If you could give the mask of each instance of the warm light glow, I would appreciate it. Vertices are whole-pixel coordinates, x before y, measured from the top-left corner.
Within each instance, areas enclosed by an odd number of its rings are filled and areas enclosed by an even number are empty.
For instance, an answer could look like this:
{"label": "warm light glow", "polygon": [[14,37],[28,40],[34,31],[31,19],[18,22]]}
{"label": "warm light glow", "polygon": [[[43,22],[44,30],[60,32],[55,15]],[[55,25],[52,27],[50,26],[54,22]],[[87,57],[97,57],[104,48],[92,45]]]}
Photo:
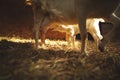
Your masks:
{"label": "warm light glow", "polygon": [[[52,40],[46,39],[45,41],[46,45],[44,49],[48,49],[57,50],[63,50],[68,51],[66,50],[70,51],[68,50],[75,50],[79,51],[80,49],[80,42],[79,41],[75,41],[76,48],[74,49],[72,47],[68,46],[68,45],[67,41],[61,40]],[[34,39],[26,39],[14,37],[0,37],[0,41],[3,40],[5,40],[18,43],[34,43],[35,45],[35,43]],[[39,40],[39,44],[41,41],[42,40]],[[40,48],[44,48],[42,47],[40,46]]]}
{"label": "warm light glow", "polygon": [[[72,47],[74,46],[68,45],[70,44],[66,41],[60,40],[52,40],[46,39],[45,42],[46,46],[39,46],[39,48],[49,49],[60,50],[60,49],[63,50],[68,50],[73,49],[71,50],[76,50],[80,51],[80,47],[81,43],[80,42],[75,40],[75,48]],[[8,41],[10,41],[18,43],[34,43],[35,45],[35,43],[34,39],[25,39],[17,37],[0,37],[0,41],[4,39]],[[76,25],[66,25],[68,26],[64,25],[61,25],[61,29],[59,30],[62,30],[66,32],[66,33],[70,33],[72,36],[76,34],[76,32],[80,32],[76,30],[79,30],[78,25],[74,24]],[[93,24],[95,28],[97,33],[96,33],[99,37],[101,40],[103,38],[99,30],[100,30],[99,27],[99,23],[100,21],[103,22],[105,21],[101,18],[99,19],[95,18],[94,20],[94,24]],[[39,44],[41,41],[42,40],[39,40]]]}
{"label": "warm light glow", "polygon": [[5,40],[14,42],[21,43],[28,43],[26,42],[34,43],[34,40],[32,39],[25,39],[14,37],[0,37],[0,41],[5,39]]}

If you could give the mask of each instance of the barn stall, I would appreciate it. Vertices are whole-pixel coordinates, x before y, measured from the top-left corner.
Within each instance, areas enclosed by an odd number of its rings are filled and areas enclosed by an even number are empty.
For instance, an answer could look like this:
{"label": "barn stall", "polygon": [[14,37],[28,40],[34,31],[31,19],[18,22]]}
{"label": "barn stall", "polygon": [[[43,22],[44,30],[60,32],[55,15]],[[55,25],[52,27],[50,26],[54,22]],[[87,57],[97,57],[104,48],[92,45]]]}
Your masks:
{"label": "barn stall", "polygon": [[[34,48],[33,31],[33,15],[31,7],[25,5],[24,0],[19,0],[21,1],[15,0],[1,0],[0,5],[0,57],[0,80],[104,80],[108,79],[113,80],[119,80],[120,78],[120,68],[119,70],[120,64],[120,37],[118,36],[120,33],[120,28],[116,33],[116,34],[113,38],[113,40],[108,43],[106,47],[106,51],[104,52],[95,51],[95,45],[92,39],[88,42],[89,46],[88,45],[87,49],[89,53],[89,56],[84,57],[83,59],[79,58],[80,51],[79,53],[79,51],[81,43],[78,41],[76,41],[77,48],[75,49],[71,49],[71,48],[67,46],[67,42],[65,40],[65,33],[62,33],[49,30],[46,35],[47,39],[46,42],[47,46],[45,49],[41,49],[37,50]],[[101,27],[103,35],[109,31],[109,27]],[[102,24],[100,25],[104,25],[106,24]]]}

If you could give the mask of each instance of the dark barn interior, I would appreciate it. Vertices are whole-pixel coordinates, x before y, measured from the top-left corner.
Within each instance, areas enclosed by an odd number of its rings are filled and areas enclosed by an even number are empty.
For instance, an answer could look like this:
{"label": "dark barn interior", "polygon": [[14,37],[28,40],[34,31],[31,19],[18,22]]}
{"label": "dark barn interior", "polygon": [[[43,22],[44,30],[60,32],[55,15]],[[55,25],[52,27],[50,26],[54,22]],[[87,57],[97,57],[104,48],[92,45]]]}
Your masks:
{"label": "dark barn interior", "polygon": [[[0,36],[6,36],[11,37],[16,36],[24,38],[33,38],[33,16],[32,7],[25,4],[25,1],[23,0],[17,1],[19,0],[1,0],[0,5],[0,29],[1,27],[0,32]],[[49,38],[53,39],[54,37],[54,39],[61,38],[59,39],[64,39],[64,35],[66,34],[62,33],[59,36],[59,32],[55,32],[57,33],[54,35],[51,34],[55,33],[49,30],[46,37]]]}
{"label": "dark barn interior", "polygon": [[[20,0],[18,3],[18,0],[1,0],[0,5],[0,11],[1,9],[0,14],[0,36],[9,36],[7,37],[17,36],[25,38],[33,38],[33,16],[32,7],[27,5],[26,5],[24,0]],[[65,35],[65,33],[63,33],[55,32],[55,33],[55,35],[51,35],[54,33],[54,31],[49,30],[47,33],[46,37],[48,38],[55,39],[64,39]],[[111,29],[108,28],[112,28],[108,26],[106,27],[101,27],[103,28],[102,32],[105,33]],[[120,30],[119,28],[117,32],[116,30],[116,34],[114,38],[117,40],[120,39],[120,37],[117,35],[120,34]]]}
{"label": "dark barn interior", "polygon": [[[89,55],[82,59],[79,59],[79,55],[80,53],[79,51],[69,49],[66,45],[61,45],[60,42],[57,42],[57,46],[49,45],[46,46],[51,48],[47,49],[41,49],[37,50],[34,48],[34,44],[29,42],[23,43],[19,43],[6,40],[7,39],[0,40],[0,80],[120,80],[120,32],[120,28],[118,28],[114,36],[111,41],[107,44],[105,52],[96,51],[95,48],[93,41],[91,41],[87,44],[90,44],[88,49],[89,51]],[[33,38],[33,14],[31,6],[26,5],[24,0],[0,0],[0,37],[16,37],[28,39]],[[59,40],[57,39],[64,40],[65,38],[65,33],[62,33],[49,30],[46,35],[47,38],[52,39]],[[103,23],[105,24],[100,24],[101,30],[103,35],[104,35],[110,30],[112,26],[110,22],[110,24]]]}

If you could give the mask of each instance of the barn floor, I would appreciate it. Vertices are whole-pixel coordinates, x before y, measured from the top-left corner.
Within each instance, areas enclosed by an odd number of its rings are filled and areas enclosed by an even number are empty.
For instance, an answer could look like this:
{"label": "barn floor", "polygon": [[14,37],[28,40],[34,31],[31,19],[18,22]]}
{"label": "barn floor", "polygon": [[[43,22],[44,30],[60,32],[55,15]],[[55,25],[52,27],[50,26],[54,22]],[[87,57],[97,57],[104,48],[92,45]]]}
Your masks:
{"label": "barn floor", "polygon": [[[18,42],[13,42],[6,39],[0,41],[0,80],[120,80],[120,42],[109,42],[106,47],[106,51],[102,53],[95,50],[95,46],[93,42],[91,41],[88,43],[89,45],[87,49],[88,49],[89,56],[87,56],[81,59],[79,56],[80,53],[78,49],[73,50],[73,49],[67,47],[67,45],[65,41],[52,41],[48,40],[47,43],[47,48],[45,49],[34,50],[33,43],[29,42],[22,43]],[[77,46],[78,48],[80,47],[78,46]]]}

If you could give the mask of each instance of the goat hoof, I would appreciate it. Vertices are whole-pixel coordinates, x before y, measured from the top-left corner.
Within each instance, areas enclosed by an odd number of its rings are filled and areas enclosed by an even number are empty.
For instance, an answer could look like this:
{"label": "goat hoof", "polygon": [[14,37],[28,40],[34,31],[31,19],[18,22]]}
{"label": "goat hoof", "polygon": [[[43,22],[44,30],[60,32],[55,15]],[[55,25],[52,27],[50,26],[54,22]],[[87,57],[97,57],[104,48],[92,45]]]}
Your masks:
{"label": "goat hoof", "polygon": [[79,56],[82,58],[86,57],[87,56],[86,53],[83,53]]}
{"label": "goat hoof", "polygon": [[87,54],[83,53],[78,57],[78,61],[82,62],[83,64],[85,61],[85,59],[86,55]]}
{"label": "goat hoof", "polygon": [[99,50],[102,52],[104,52],[104,46],[101,42],[98,46]]}

